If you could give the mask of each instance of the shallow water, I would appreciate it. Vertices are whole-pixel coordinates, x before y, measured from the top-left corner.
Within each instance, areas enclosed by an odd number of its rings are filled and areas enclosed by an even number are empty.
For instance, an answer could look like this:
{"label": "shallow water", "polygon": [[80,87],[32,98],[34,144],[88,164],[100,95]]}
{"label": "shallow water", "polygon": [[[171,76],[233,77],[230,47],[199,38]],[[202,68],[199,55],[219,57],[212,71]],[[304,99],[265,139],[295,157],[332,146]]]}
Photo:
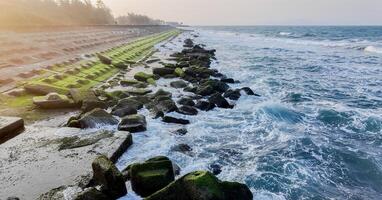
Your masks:
{"label": "shallow water", "polygon": [[[187,126],[189,133],[184,136],[177,136],[169,133],[181,126],[166,125],[157,120],[148,119],[148,132],[134,134],[134,146],[119,160],[118,167],[122,168],[135,161],[142,161],[152,156],[167,155],[182,168],[182,174],[195,170],[208,170],[211,164],[218,164],[222,166],[222,172],[218,178],[246,183],[254,194],[255,199],[382,199],[382,52],[382,27],[376,27],[199,27],[195,30],[201,35],[197,41],[217,50],[217,62],[212,65],[228,76],[242,82],[231,87],[251,86],[260,97],[247,96],[243,95],[232,110],[216,109],[209,112],[202,112],[197,116],[187,117],[192,123]],[[170,147],[182,143],[189,144],[193,149],[192,153],[187,155],[172,151]],[[125,199],[140,199],[131,192]],[[172,90],[176,95],[178,90]],[[161,84],[167,84],[164,80]]]}

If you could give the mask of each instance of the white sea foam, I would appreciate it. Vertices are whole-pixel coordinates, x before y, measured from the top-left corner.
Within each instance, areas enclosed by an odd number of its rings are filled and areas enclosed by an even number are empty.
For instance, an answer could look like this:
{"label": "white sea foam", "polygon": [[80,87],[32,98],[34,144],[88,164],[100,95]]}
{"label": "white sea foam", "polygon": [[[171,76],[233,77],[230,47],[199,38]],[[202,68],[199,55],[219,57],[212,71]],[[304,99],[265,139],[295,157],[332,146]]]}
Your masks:
{"label": "white sea foam", "polygon": [[279,35],[284,36],[288,36],[292,34],[293,33],[287,32],[280,32]]}
{"label": "white sea foam", "polygon": [[364,48],[364,51],[367,52],[375,53],[382,54],[382,48],[380,48],[373,46],[366,46],[368,47]]}

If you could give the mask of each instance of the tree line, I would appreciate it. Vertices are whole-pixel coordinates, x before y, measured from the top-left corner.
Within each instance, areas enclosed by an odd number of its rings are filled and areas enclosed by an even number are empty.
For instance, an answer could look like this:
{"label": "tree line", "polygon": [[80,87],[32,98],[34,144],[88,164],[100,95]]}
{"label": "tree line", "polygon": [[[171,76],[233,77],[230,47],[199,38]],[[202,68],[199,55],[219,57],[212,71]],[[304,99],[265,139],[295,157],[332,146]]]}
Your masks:
{"label": "tree line", "polygon": [[104,25],[111,24],[134,25],[157,25],[164,24],[164,22],[160,20],[155,20],[143,15],[139,15],[131,13],[127,15],[116,18],[112,15],[111,10],[104,4],[102,0],[98,0],[94,3],[90,0],[0,0],[0,8],[3,10],[0,13],[0,26],[27,25]]}

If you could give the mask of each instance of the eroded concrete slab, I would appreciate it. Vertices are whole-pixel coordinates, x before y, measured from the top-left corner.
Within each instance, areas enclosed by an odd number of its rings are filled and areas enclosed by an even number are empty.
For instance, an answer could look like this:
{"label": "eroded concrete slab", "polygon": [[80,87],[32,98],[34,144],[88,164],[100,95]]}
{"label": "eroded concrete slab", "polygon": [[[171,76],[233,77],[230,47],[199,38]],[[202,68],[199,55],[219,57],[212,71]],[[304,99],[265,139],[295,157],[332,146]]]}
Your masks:
{"label": "eroded concrete slab", "polygon": [[94,158],[100,154],[104,154],[113,160],[117,160],[120,155],[132,144],[132,138],[130,133],[126,132],[118,132],[87,130],[87,131],[69,128],[58,128],[42,126],[27,126],[25,133],[19,135],[0,146],[0,199],[5,199],[11,196],[15,196],[21,199],[36,199],[42,194],[52,189],[65,185],[75,185],[82,179],[90,179],[85,177],[91,177],[92,171],[91,164]]}
{"label": "eroded concrete slab", "polygon": [[24,130],[24,121],[22,118],[14,117],[6,117],[0,116],[0,144],[8,139],[13,137],[20,133]]}

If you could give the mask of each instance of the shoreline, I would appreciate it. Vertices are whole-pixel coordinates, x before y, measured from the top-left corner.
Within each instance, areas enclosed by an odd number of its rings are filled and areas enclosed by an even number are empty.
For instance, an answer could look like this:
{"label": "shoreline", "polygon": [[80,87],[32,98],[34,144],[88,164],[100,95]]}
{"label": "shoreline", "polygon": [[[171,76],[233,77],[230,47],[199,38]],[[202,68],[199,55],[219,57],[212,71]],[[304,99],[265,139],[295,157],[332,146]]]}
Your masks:
{"label": "shoreline", "polygon": [[[234,106],[229,103],[225,98],[233,100],[240,98],[240,92],[241,90],[248,95],[255,95],[250,88],[243,88],[239,90],[231,90],[228,84],[235,84],[235,80],[229,78],[215,70],[210,69],[209,67],[213,58],[214,51],[206,50],[199,46],[192,43],[192,40],[187,40],[185,46],[184,54],[191,56],[188,61],[180,54],[173,54],[172,58],[168,57],[157,57],[155,53],[142,65],[131,69],[123,70],[124,74],[114,76],[113,80],[122,83],[124,80],[129,86],[122,86],[114,85],[121,89],[125,89],[125,92],[119,92],[118,89],[111,89],[103,88],[101,94],[98,98],[102,99],[106,99],[106,107],[100,104],[94,106],[103,108],[113,107],[112,114],[120,115],[122,121],[131,114],[122,107],[120,103],[125,98],[123,93],[127,92],[127,96],[134,97],[147,109],[152,111],[148,116],[137,115],[143,117],[161,117],[164,123],[189,124],[188,120],[174,117],[170,114],[165,114],[175,111],[184,115],[197,115],[198,112],[202,112],[214,109],[232,109]],[[129,131],[133,134],[140,134],[135,132],[145,131],[147,125],[145,121],[137,119],[135,114],[133,119],[127,120],[125,126],[118,125],[119,131]],[[183,103],[176,102],[171,98],[172,94],[162,89],[173,88],[183,89],[187,91],[187,95],[184,95]],[[68,121],[68,126],[83,128],[90,125],[87,121],[83,123],[85,114],[79,115]],[[164,87],[156,84],[159,79],[164,79],[168,80],[177,80]],[[183,145],[180,150],[185,152],[189,151],[189,147]],[[191,64],[203,67],[192,68],[189,62],[197,62]],[[111,123],[111,129],[115,130],[117,124]],[[113,116],[103,116],[111,120]],[[130,101],[125,106],[132,106]],[[193,93],[193,97],[185,97]],[[147,73],[137,73],[144,70]],[[58,193],[63,191],[55,191],[54,195]],[[210,80],[210,76],[216,77]],[[195,38],[197,35],[190,34]],[[149,73],[154,69],[153,74]],[[214,94],[219,91],[221,94]],[[198,102],[192,104],[191,101]],[[98,141],[90,145],[97,144]],[[162,44],[163,48],[166,45]],[[141,113],[138,108],[138,113]],[[216,106],[221,108],[215,108]]]}

